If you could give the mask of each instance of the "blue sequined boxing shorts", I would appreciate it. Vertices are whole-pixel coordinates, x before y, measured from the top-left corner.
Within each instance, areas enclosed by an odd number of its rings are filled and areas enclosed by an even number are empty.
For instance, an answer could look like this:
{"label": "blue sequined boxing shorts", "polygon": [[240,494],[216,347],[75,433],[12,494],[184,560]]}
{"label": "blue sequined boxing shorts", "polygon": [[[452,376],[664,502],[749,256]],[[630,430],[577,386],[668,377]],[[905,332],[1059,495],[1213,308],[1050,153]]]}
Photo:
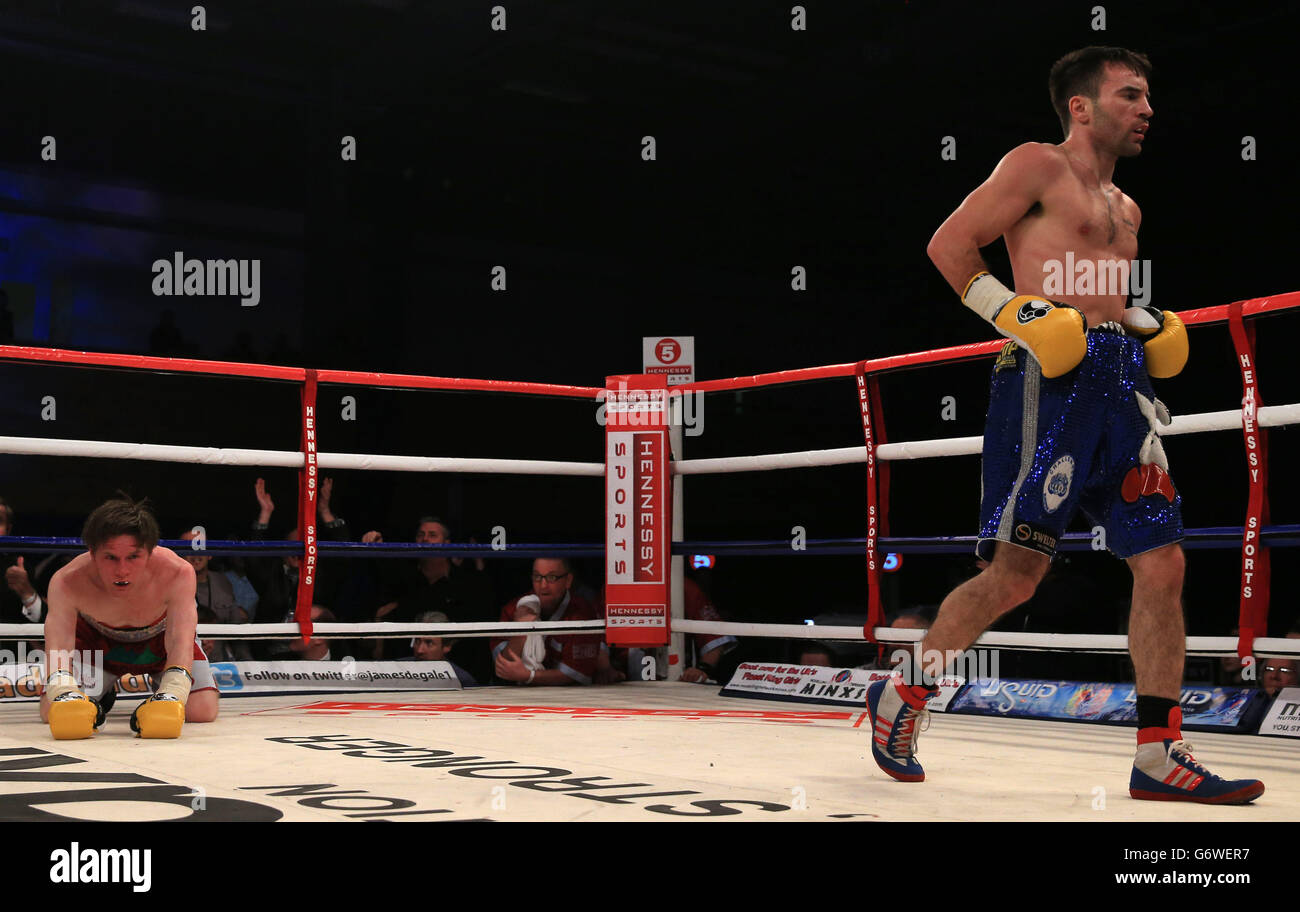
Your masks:
{"label": "blue sequined boxing shorts", "polygon": [[1106,547],[1120,559],[1180,541],[1184,536],[1180,497],[1166,472],[1158,464],[1164,453],[1155,434],[1154,393],[1145,366],[1142,341],[1126,336],[1117,324],[1106,324],[1088,331],[1086,356],[1077,368],[1058,378],[1044,379],[1037,362],[1013,342],[1005,345],[995,364],[984,437],[978,556],[991,561],[997,540],[1051,555],[1076,511],[1082,511],[1092,525],[1104,528]]}

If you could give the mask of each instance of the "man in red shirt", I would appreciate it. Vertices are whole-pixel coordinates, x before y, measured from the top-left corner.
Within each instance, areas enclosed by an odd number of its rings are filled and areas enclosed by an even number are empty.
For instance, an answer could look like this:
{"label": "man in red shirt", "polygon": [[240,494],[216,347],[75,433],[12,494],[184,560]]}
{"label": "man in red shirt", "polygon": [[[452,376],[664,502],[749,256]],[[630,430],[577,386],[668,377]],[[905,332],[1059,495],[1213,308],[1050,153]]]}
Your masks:
{"label": "man in red shirt", "polygon": [[[736,639],[730,635],[701,633],[691,635],[695,661],[682,672],[681,680],[692,683],[705,683],[711,679],[726,684],[734,667],[719,669],[723,656],[735,649],[738,644]],[[689,578],[684,578],[684,615],[686,619],[719,622],[724,620],[699,585]]]}
{"label": "man in red shirt", "polygon": [[[546,637],[546,656],[543,670],[530,671],[519,657],[525,637],[493,638],[491,642],[496,676],[506,681],[527,685],[551,685],[592,684],[597,674],[603,637],[599,633]],[[573,575],[567,559],[538,558],[532,563],[532,593],[541,603],[540,618],[547,621],[599,620],[602,616],[602,609],[572,590]],[[514,622],[516,606],[521,595],[503,606],[501,617],[502,622]]]}

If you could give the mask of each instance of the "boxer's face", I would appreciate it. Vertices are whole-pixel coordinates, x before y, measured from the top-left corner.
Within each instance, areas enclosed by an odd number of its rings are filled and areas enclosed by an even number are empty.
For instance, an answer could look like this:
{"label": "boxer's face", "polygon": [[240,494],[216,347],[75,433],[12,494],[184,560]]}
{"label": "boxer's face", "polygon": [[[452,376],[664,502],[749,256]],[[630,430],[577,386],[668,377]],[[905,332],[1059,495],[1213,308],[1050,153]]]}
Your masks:
{"label": "boxer's face", "polygon": [[1147,80],[1121,65],[1112,64],[1107,66],[1099,91],[1098,99],[1093,105],[1092,132],[1099,145],[1121,158],[1140,155],[1145,132],[1153,112],[1150,102]]}
{"label": "boxer's face", "polygon": [[150,554],[133,535],[122,535],[111,539],[91,554],[93,565],[104,588],[114,597],[126,597],[144,575]]}

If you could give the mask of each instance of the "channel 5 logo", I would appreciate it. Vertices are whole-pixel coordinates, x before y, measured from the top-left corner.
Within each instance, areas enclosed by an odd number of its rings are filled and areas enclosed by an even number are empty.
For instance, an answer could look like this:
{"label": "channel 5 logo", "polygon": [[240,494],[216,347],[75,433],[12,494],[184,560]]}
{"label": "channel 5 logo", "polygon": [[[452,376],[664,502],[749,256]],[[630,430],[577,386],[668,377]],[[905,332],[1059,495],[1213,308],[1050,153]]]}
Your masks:
{"label": "channel 5 logo", "polygon": [[237,666],[232,663],[212,663],[210,668],[219,692],[232,691],[242,689],[242,679]]}
{"label": "channel 5 logo", "polygon": [[679,358],[682,350],[681,345],[676,339],[670,338],[663,338],[655,345],[655,354],[659,361],[664,364],[671,364]]}

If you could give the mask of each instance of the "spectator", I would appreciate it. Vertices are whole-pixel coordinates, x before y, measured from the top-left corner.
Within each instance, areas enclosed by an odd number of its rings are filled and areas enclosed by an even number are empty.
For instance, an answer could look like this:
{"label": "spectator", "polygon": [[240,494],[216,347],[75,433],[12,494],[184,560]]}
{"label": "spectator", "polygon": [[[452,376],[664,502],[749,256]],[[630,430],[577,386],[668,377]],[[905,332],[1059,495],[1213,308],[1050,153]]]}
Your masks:
{"label": "spectator", "polygon": [[[896,616],[889,625],[891,629],[927,629],[931,624],[920,611],[904,611]],[[892,644],[887,653],[888,659],[885,666],[892,668],[909,659],[916,649],[917,643],[904,644]]]}
{"label": "spectator", "polygon": [[[492,645],[496,676],[504,681],[527,685],[551,685],[592,684],[600,664],[603,635],[580,635],[547,636],[545,666],[540,670],[530,671],[506,638],[493,638]],[[548,621],[598,620],[602,615],[602,608],[572,591],[573,574],[568,561],[562,558],[538,558],[533,563],[531,575],[532,593],[539,600],[541,617]],[[527,596],[520,596],[503,606],[500,618],[502,622],[514,622],[517,603]]]}
{"label": "spectator", "polygon": [[[40,623],[45,609],[44,601],[31,580],[23,556],[10,553],[0,553],[0,568],[4,568],[5,586],[0,591],[0,623],[13,624]],[[14,515],[12,509],[4,500],[0,498],[0,536],[13,535]],[[0,642],[0,647],[16,651],[17,641]]]}
{"label": "spectator", "polygon": [[[300,636],[288,641],[271,641],[273,645],[270,654],[271,659],[280,660],[296,659],[316,661],[329,661],[332,657],[329,641],[319,638],[314,638],[304,641]],[[313,623],[331,623],[335,621],[335,617],[329,609],[314,603],[311,607],[311,619]],[[291,622],[294,618],[292,610],[284,621]]]}
{"label": "spectator", "polygon": [[[463,687],[477,686],[477,682],[469,672],[450,660],[449,655],[455,645],[455,640],[436,636],[414,638],[410,641],[412,655],[405,657],[402,661],[446,661],[452,668]],[[421,612],[414,620],[418,623],[435,624],[448,624],[450,619],[444,613],[436,611]]]}
{"label": "spectator", "polygon": [[1276,696],[1282,688],[1300,686],[1300,657],[1265,657],[1262,666],[1263,673],[1261,686],[1265,693],[1272,697]]}
{"label": "spectator", "polygon": [[[398,573],[384,582],[385,602],[376,609],[374,616],[375,620],[409,623],[422,611],[441,610],[446,603],[457,600],[456,588],[451,579],[452,563],[447,557],[427,556],[410,563],[403,563]],[[435,545],[448,543],[452,540],[449,526],[437,517],[425,516],[418,520],[414,543]],[[383,543],[382,534],[372,530],[362,537],[362,541],[368,543]]]}
{"label": "spectator", "polygon": [[[1262,670],[1261,689],[1270,697],[1276,697],[1282,688],[1300,686],[1300,656],[1290,656],[1286,657],[1263,657],[1260,666]],[[1300,640],[1300,631],[1292,631],[1286,634],[1286,638]]]}
{"label": "spectator", "polygon": [[[412,561],[384,561],[380,566],[378,590],[382,602],[373,613],[374,620],[409,623],[426,611],[439,611],[455,622],[480,622],[493,620],[491,591],[485,576],[473,567],[458,567],[447,557],[428,556]],[[482,638],[474,638],[461,645],[458,657],[475,678],[487,679],[489,659],[487,644]],[[417,522],[415,542],[419,544],[445,544],[453,541],[452,532],[447,523],[434,516],[423,516]],[[363,542],[378,543],[384,541],[381,532],[371,530],[362,537]],[[382,658],[384,646],[375,646],[374,658]]]}
{"label": "spectator", "polygon": [[[200,638],[200,644],[210,663],[247,661],[251,660],[251,651],[247,642],[208,638]],[[212,611],[203,607],[199,607],[197,615],[199,625],[223,623]]]}
{"label": "spectator", "polygon": [[[247,575],[243,559],[238,557],[214,558],[210,567],[210,571],[221,573],[230,582],[236,604],[242,609],[246,617],[251,620],[256,617],[259,600],[259,595]],[[235,540],[235,536],[230,536],[231,540]]]}
{"label": "spectator", "polygon": [[[734,636],[719,634],[693,634],[690,638],[692,660],[682,674],[681,680],[690,683],[705,683],[710,680],[722,683],[729,681],[741,659],[739,643]],[[684,617],[689,620],[719,622],[724,620],[703,590],[693,579],[686,577],[684,581]]]}
{"label": "spectator", "polygon": [[[297,554],[276,558],[262,558],[249,561],[249,571],[260,597],[256,617],[258,623],[283,623],[294,622],[301,559]],[[347,522],[334,516],[330,509],[332,479],[323,479],[317,495],[320,536],[321,540],[348,540]],[[299,636],[292,641],[260,641],[255,652],[280,656],[287,652],[302,658],[323,658],[329,655],[328,645],[323,640],[314,640],[305,645]],[[253,540],[265,541],[275,506],[263,480],[259,477],[255,484],[255,493],[259,506],[258,518],[253,525]],[[333,621],[334,616],[327,606],[331,588],[323,563],[317,570],[312,619]],[[298,540],[299,530],[295,528],[287,532],[288,540]]]}
{"label": "spectator", "polygon": [[[178,552],[195,569],[196,591],[196,601],[201,623],[222,624],[247,623],[250,619],[243,608],[238,605],[233,587],[227,577],[210,569],[211,556],[201,551],[190,550]],[[211,661],[246,661],[251,659],[248,643],[243,641],[223,641],[210,639],[202,641],[204,651]],[[196,537],[194,531],[186,531],[179,537],[189,542]]]}
{"label": "spectator", "polygon": [[834,652],[828,644],[818,641],[804,641],[799,641],[799,651],[796,664],[803,666],[835,667]]}
{"label": "spectator", "polygon": [[[705,683],[711,680],[724,683],[729,680],[742,660],[738,640],[730,635],[711,633],[690,634],[687,647],[687,655],[681,680],[688,683]],[[700,585],[687,576],[684,580],[684,617],[688,620],[719,622],[724,620]],[[641,680],[644,676],[643,662],[648,651],[640,649],[614,649],[613,664],[620,669],[626,668],[628,679]],[[656,666],[656,677],[662,677]]]}
{"label": "spectator", "polygon": [[[1246,681],[1243,674],[1244,662],[1237,654],[1221,657],[1219,664],[1219,683],[1225,686],[1250,686],[1251,682]],[[1230,636],[1239,637],[1239,628],[1235,626],[1230,630]]]}
{"label": "spectator", "polygon": [[47,592],[51,581],[55,573],[74,559],[77,555],[66,553],[50,553],[38,561],[30,575],[35,588],[39,592]]}

